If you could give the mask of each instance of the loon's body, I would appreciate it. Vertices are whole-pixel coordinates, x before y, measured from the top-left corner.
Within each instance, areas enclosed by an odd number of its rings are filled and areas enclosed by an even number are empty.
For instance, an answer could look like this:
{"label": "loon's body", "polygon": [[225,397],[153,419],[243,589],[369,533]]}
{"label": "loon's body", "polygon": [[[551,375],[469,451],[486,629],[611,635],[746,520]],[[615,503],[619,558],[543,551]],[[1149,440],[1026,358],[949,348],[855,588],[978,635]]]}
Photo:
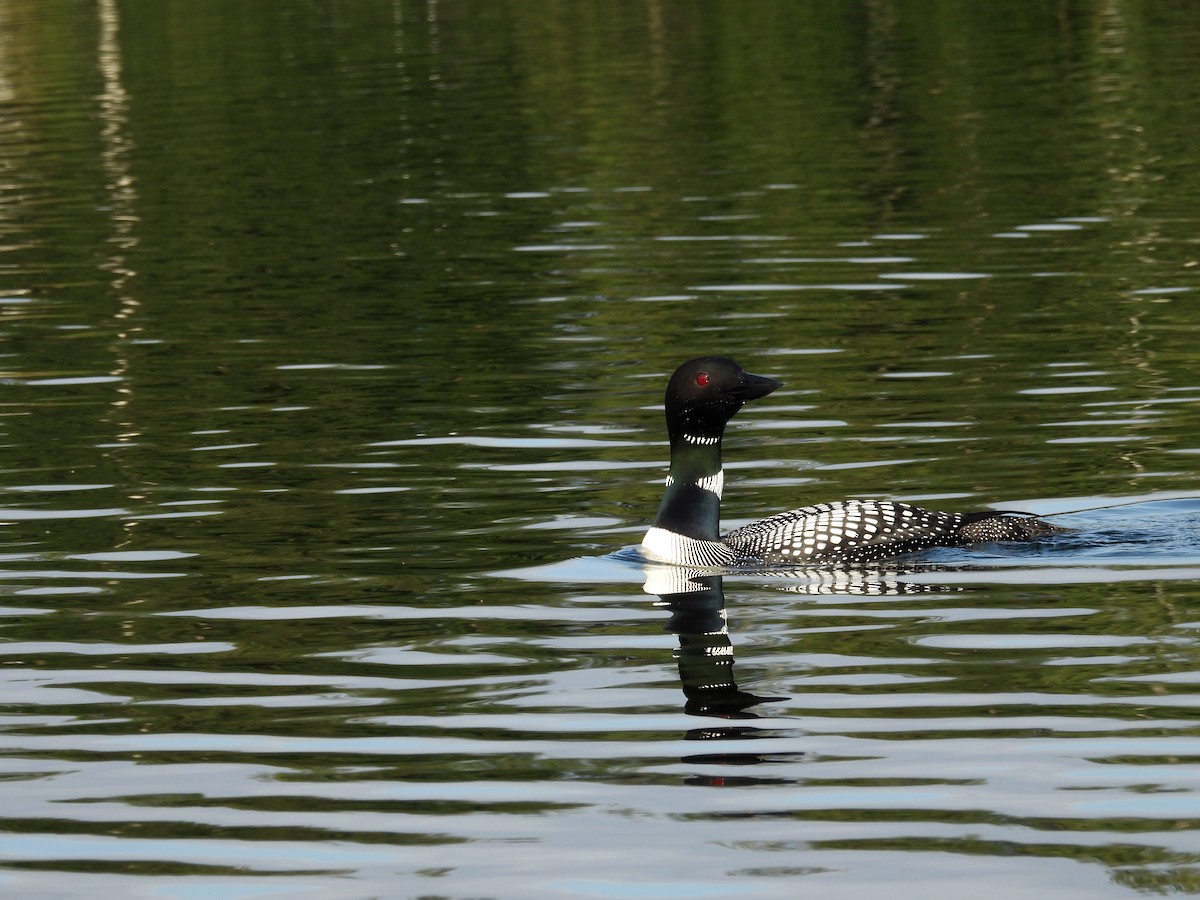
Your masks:
{"label": "loon's body", "polygon": [[642,552],[652,560],[680,565],[720,568],[752,565],[865,563],[939,546],[953,546],[992,541],[1027,540],[1065,530],[1024,514],[995,512],[945,513],[888,500],[855,500],[811,505],[775,515],[719,536],[719,526],[723,476],[720,447],[726,425],[744,403],[767,395],[782,385],[778,380],[745,372],[735,361],[721,357],[703,357],[680,365],[668,383],[665,405],[672,460],[662,504],[642,543]]}

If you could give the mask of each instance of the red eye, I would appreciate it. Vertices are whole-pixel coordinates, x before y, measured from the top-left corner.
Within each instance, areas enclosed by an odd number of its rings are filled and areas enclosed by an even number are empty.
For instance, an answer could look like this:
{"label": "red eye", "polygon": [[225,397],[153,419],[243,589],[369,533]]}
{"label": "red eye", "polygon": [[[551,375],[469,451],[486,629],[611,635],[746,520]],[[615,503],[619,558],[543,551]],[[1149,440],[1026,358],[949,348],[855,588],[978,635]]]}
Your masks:
{"label": "red eye", "polygon": [[704,372],[700,372],[695,377],[696,384],[703,387],[709,385],[709,375]]}

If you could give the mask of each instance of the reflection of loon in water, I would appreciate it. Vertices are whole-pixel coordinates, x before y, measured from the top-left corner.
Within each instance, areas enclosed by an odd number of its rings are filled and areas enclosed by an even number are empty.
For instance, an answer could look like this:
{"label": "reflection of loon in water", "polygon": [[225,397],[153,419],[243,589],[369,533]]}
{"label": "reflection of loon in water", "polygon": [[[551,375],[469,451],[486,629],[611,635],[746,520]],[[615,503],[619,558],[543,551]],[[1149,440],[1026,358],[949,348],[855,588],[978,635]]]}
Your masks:
{"label": "reflection of loon in water", "polygon": [[[734,677],[734,651],[727,625],[722,575],[670,566],[647,566],[644,591],[659,596],[657,604],[672,613],[664,629],[678,635],[679,643],[676,655],[687,714],[729,720],[753,720],[761,717],[749,707],[786,698],[754,695],[739,688]],[[721,766],[718,774],[695,773],[686,782],[714,786],[790,784],[788,780],[728,774],[729,766],[756,766],[763,763],[806,758],[805,751],[781,750],[738,752],[724,742],[754,741],[782,736],[778,731],[764,729],[750,724],[712,725],[688,730],[683,738],[690,741],[723,742],[708,752],[681,757],[684,763]],[[797,571],[777,571],[770,573],[786,579],[779,588],[814,594],[878,595],[945,591],[944,587],[901,581],[896,577],[909,570],[824,570],[807,568]]]}
{"label": "reflection of loon in water", "polygon": [[[727,718],[755,718],[753,714],[745,712],[746,708],[766,701],[784,699],[755,696],[738,689],[733,675],[734,653],[727,626],[722,579],[720,575],[702,575],[690,579],[684,578],[671,579],[677,583],[657,585],[652,592],[648,582],[647,590],[659,595],[658,605],[672,612],[665,629],[677,635],[680,642],[676,654],[683,691],[686,698],[685,713],[696,715],[708,715]],[[669,573],[678,576],[678,569]]]}
{"label": "reflection of loon in water", "polygon": [[[778,701],[786,698],[758,696],[739,689],[733,674],[734,651],[727,624],[722,575],[683,568],[653,566],[648,568],[644,592],[659,595],[658,605],[672,613],[664,629],[678,635],[679,645],[676,654],[687,714],[728,718],[758,718],[747,708],[765,702]],[[839,570],[803,569],[797,572],[777,572],[781,576],[794,576],[798,581],[780,586],[785,590],[814,594],[888,595],[946,591],[944,587],[898,580],[905,570]],[[731,737],[727,734],[697,734],[692,737]]]}
{"label": "reflection of loon in water", "polygon": [[[672,613],[664,629],[678,635],[679,645],[676,654],[687,714],[729,718],[757,718],[746,709],[759,703],[785,699],[759,696],[739,690],[733,674],[734,652],[727,625],[722,575],[683,568],[653,566],[648,568],[644,592],[659,595],[658,605]],[[788,584],[783,588],[805,593],[875,595],[943,591],[941,587],[897,580],[901,570],[828,570],[804,569],[795,573],[778,573],[797,576],[798,582]]]}

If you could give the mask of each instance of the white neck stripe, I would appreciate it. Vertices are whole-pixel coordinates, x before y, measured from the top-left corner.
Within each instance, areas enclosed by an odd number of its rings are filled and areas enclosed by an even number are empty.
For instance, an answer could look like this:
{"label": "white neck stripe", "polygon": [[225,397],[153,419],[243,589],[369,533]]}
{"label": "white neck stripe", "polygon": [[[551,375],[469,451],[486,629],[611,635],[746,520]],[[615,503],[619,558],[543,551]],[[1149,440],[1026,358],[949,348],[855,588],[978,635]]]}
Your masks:
{"label": "white neck stripe", "polygon": [[[722,469],[712,475],[704,477],[692,483],[697,487],[715,494],[718,499],[721,499],[723,492],[724,474]],[[666,479],[666,488],[671,486],[676,482],[672,475],[668,475]]]}

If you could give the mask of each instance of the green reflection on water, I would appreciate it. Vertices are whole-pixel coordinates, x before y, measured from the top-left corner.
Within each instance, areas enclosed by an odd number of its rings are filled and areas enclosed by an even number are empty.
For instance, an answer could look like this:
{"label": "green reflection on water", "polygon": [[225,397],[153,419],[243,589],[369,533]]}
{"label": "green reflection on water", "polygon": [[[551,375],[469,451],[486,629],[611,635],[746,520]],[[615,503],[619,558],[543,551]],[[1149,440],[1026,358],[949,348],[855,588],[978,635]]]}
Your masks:
{"label": "green reflection on water", "polygon": [[[711,852],[725,832],[675,829],[737,816],[819,823],[789,854],[824,849],[1012,859],[1057,857],[1100,864],[1115,884],[1142,891],[1193,890],[1195,856],[1170,841],[1196,824],[1154,798],[1194,790],[1195,578],[1154,576],[1154,565],[1195,566],[1194,504],[1085,522],[1109,554],[1078,579],[1039,577],[1037,554],[965,589],[915,596],[791,595],[749,582],[730,590],[731,638],[747,688],[790,697],[759,728],[685,717],[665,626],[636,584],[487,578],[483,573],[608,552],[633,542],[657,503],[666,456],[659,408],[663,374],[688,355],[721,350],[788,385],[742,415],[729,435],[727,519],[749,518],[810,501],[877,494],[969,507],[1026,500],[1082,509],[1116,497],[1194,493],[1198,397],[1196,329],[1200,7],[1190,3],[643,2],[275,2],[106,0],[67,5],[11,0],[0,11],[0,423],[4,435],[4,724],[18,749],[5,756],[11,834],[177,838],[146,860],[48,858],[15,843],[7,864],[33,871],[206,876],[266,871],[201,854],[207,841],[470,846],[418,874],[551,896],[557,874],[521,870],[504,840],[539,842],[598,885],[615,846],[639,883],[666,882],[663,854],[692,839],[695,880],[827,873],[830,867],[764,857],[749,840],[730,858]],[[810,767],[860,807],[774,811],[769,796],[821,788]],[[1011,780],[958,757],[964,739],[993,756],[1047,742]],[[1037,810],[1098,783],[1131,805],[1055,817]],[[274,873],[354,872],[371,894],[396,886],[346,855]],[[888,809],[879,790],[942,790],[948,808]],[[111,802],[108,822],[73,820],[60,801]],[[421,796],[366,798],[336,788],[422,786]],[[868,891],[887,870],[863,863],[847,877]],[[373,831],[347,821],[369,813],[397,818]],[[1004,805],[1014,783],[1035,799],[1016,812]],[[1097,830],[1126,835],[1093,847],[1082,836]],[[920,764],[900,754],[919,740],[931,755]],[[146,808],[179,810],[178,822],[147,818]],[[488,800],[499,785],[528,795]],[[827,837],[831,821],[863,828]]]}

